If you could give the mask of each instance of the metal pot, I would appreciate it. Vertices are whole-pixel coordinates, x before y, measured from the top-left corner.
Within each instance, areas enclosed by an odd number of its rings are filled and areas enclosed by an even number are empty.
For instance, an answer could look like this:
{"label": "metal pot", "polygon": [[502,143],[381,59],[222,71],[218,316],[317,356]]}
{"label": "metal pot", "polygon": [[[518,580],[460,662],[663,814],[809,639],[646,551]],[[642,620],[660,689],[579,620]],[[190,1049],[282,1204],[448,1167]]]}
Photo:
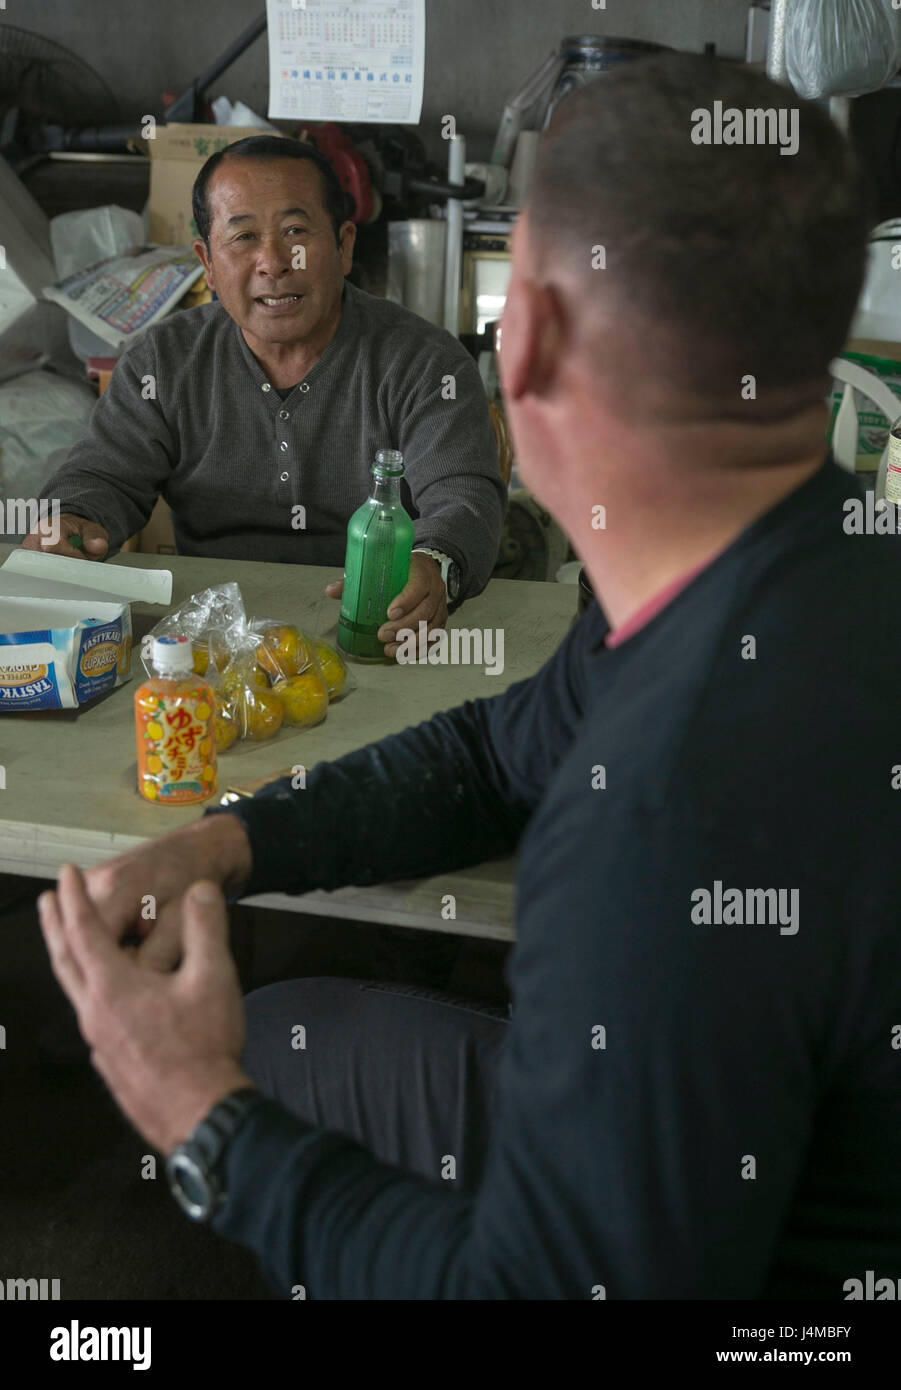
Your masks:
{"label": "metal pot", "polygon": [[649,42],[592,35],[578,35],[565,38],[561,41],[560,55],[565,63],[550,100],[545,126],[549,124],[556,107],[569,92],[624,62],[666,50],[664,46]]}

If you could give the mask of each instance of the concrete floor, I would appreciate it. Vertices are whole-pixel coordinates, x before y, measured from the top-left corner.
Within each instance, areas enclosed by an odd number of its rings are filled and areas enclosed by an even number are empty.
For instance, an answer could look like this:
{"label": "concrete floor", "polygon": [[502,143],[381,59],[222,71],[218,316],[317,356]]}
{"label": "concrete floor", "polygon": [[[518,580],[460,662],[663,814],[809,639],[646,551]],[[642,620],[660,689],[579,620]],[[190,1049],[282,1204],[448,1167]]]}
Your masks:
{"label": "concrete floor", "polygon": [[[272,1299],[251,1255],[186,1220],[170,1197],[161,1161],[154,1178],[141,1177],[149,1147],[123,1119],[85,1057],[63,1063],[48,1055],[48,1043],[69,1031],[74,1042],[74,1016],[51,974],[33,903],[46,884],[34,879],[0,877],[0,1026],[5,1029],[5,1044],[0,1053],[0,1278],[59,1278],[62,1299]],[[244,987],[302,975],[344,975],[385,978],[372,927],[265,912],[256,924],[253,977]],[[450,974],[441,984],[491,1003],[505,1000],[501,966],[506,950],[492,943],[463,943]],[[414,934],[409,947],[392,942],[393,960],[407,966],[403,977],[428,979],[437,970],[435,953],[454,944],[444,937],[430,949]]]}

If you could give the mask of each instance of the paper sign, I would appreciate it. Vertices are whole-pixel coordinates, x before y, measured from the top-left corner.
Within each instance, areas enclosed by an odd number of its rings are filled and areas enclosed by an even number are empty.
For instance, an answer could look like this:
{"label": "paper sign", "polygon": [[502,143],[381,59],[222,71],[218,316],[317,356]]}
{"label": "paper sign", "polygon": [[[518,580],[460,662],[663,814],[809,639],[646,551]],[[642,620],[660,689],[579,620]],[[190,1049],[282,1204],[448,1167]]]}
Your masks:
{"label": "paper sign", "polygon": [[330,0],[267,0],[270,83],[269,118],[366,123],[417,124],[421,115],[424,76],[425,0],[358,0],[343,4]]}

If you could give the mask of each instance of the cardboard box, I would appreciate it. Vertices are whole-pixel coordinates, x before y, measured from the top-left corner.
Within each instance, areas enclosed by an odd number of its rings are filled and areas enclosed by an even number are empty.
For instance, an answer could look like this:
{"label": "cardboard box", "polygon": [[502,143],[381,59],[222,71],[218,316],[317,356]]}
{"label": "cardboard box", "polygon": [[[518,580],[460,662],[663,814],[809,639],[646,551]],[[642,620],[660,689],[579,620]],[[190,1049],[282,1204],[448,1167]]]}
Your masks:
{"label": "cardboard box", "polygon": [[147,141],[151,162],[150,195],[150,238],[152,242],[167,245],[188,245],[197,237],[197,229],[192,216],[191,205],[192,188],[197,175],[208,157],[240,139],[274,133],[254,127],[219,126],[211,124],[176,123],[157,127],[155,139]]}
{"label": "cardboard box", "polygon": [[847,345],[846,351],[901,362],[901,343],[884,340],[858,339],[851,339]]}
{"label": "cardboard box", "polygon": [[154,554],[175,555],[176,549],[174,531],[170,508],[164,499],[159,497],[150,518],[138,538],[137,550],[144,554]]}
{"label": "cardboard box", "polygon": [[13,550],[0,570],[0,713],[76,708],[130,680],[132,636],[130,602],[135,599],[166,605],[171,601],[172,577],[169,571],[137,571],[31,551]]}

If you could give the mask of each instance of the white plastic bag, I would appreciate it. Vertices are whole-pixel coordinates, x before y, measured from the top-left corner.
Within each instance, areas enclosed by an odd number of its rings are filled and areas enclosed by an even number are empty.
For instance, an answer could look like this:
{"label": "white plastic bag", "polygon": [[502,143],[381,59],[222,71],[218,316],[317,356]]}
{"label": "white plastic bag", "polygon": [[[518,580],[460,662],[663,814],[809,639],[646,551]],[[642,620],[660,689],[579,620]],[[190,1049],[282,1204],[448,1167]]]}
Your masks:
{"label": "white plastic bag", "polygon": [[[140,214],[115,204],[60,214],[50,221],[50,234],[57,279],[62,280],[104,260],[140,248],[144,243],[143,222]],[[93,356],[107,357],[119,355],[120,349],[116,349],[77,320],[69,318],[68,326],[72,350],[84,361]]]}
{"label": "white plastic bag", "polygon": [[[0,502],[15,498],[36,498],[76,442],[82,438],[96,400],[94,392],[87,384],[65,379],[52,372],[36,370],[0,385]],[[13,539],[8,535],[2,535],[3,541]]]}
{"label": "white plastic bag", "polygon": [[868,252],[868,267],[864,285],[851,328],[851,338],[873,339],[897,343],[901,342],[901,275],[898,268],[901,263],[901,219],[895,219],[878,225],[871,234]]}
{"label": "white plastic bag", "polygon": [[794,89],[802,98],[813,99],[858,95],[883,88],[901,66],[901,11],[893,9],[892,0],[797,0],[788,8],[785,36],[787,74]]}
{"label": "white plastic bag", "polygon": [[279,134],[278,129],[242,102],[232,104],[228,98],[223,95],[212,101],[211,106],[216,124],[221,125],[241,127],[250,127]]}
{"label": "white plastic bag", "polygon": [[68,341],[66,315],[59,307],[41,301],[41,290],[53,275],[48,221],[43,211],[6,161],[0,156],[0,383],[47,364],[67,375],[83,377],[82,366],[72,354]]}

